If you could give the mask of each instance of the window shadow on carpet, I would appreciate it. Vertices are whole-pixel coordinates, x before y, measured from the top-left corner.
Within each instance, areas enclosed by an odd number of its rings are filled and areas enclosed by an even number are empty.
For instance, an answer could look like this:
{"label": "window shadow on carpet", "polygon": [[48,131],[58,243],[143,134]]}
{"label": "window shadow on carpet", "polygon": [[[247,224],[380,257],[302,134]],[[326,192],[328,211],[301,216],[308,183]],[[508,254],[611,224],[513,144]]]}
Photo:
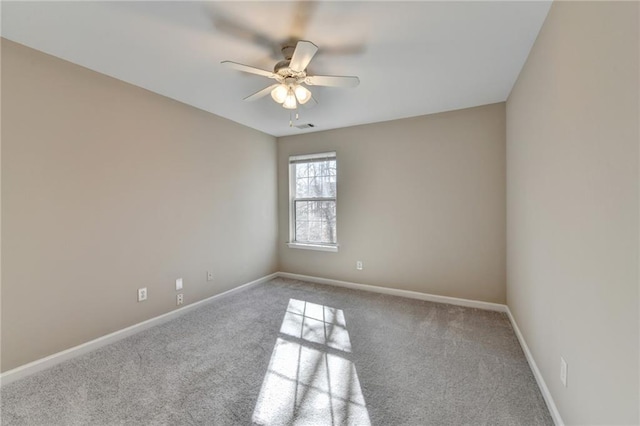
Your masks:
{"label": "window shadow on carpet", "polygon": [[343,310],[295,299],[290,299],[252,417],[253,422],[262,425],[299,424],[350,424],[367,425],[371,424],[355,366],[351,359],[351,344]]}

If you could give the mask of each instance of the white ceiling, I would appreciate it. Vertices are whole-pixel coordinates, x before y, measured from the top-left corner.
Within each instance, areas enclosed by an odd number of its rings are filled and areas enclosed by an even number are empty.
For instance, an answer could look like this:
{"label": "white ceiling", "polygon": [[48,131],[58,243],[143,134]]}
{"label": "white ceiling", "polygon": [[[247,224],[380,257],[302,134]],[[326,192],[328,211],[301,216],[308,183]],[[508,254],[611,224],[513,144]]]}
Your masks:
{"label": "white ceiling", "polygon": [[309,74],[358,75],[362,83],[355,89],[312,87],[312,91],[319,104],[311,109],[300,109],[300,123],[313,122],[316,131],[433,113],[504,101],[512,88],[550,7],[550,1],[453,2],[57,2],[12,2],[2,1],[2,36],[9,39],[276,136],[310,132],[289,127],[289,112],[267,97],[254,102],[242,102],[243,98],[274,82],[266,78],[230,70],[220,65],[221,60],[230,60],[270,70],[281,57],[276,56],[265,41],[281,42],[290,37],[311,40],[321,49],[309,66]]}

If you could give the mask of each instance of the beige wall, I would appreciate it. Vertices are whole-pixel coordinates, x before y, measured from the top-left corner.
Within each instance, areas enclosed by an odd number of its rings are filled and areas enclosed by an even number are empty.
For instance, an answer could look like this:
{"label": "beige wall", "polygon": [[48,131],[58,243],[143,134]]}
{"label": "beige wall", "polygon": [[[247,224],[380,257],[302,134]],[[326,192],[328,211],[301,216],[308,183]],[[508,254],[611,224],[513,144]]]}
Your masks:
{"label": "beige wall", "polygon": [[[566,424],[638,424],[639,335],[638,252],[639,135],[638,130],[638,2],[555,2],[507,103],[508,304],[529,346]],[[568,388],[563,387],[559,379],[561,355],[569,364]]]}
{"label": "beige wall", "polygon": [[[501,303],[505,301],[505,107],[503,103],[439,114],[287,137],[278,139],[279,211],[279,247],[281,271],[435,294]],[[340,248],[338,253],[322,252],[289,248],[285,244],[288,238],[288,156],[296,154],[330,151],[337,151],[338,177],[337,228]],[[356,271],[356,260],[364,261],[364,270]]]}
{"label": "beige wall", "polygon": [[[3,39],[2,48],[2,370],[6,370],[175,309],[175,278],[185,279],[185,303],[196,301],[276,271],[277,264],[276,241],[276,143],[273,137]],[[150,300],[137,304],[137,288],[147,286]],[[206,282],[206,271],[212,269],[215,274],[214,282]]]}

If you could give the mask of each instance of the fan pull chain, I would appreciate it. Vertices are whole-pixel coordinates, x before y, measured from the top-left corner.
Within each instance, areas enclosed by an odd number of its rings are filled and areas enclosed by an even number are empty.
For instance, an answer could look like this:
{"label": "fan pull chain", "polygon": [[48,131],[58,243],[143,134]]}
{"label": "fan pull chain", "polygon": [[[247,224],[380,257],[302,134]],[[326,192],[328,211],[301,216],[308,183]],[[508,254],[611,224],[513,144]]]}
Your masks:
{"label": "fan pull chain", "polygon": [[[289,127],[293,127],[293,111],[290,111],[290,114]],[[295,111],[295,121],[298,121],[299,119],[299,113],[297,109]]]}

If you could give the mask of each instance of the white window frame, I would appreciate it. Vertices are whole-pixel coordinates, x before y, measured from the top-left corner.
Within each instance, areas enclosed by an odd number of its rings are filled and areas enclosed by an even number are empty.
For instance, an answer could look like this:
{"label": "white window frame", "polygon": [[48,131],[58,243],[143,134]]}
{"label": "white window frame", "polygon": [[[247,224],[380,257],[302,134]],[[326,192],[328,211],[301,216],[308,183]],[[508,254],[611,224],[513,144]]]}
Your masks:
{"label": "white window frame", "polygon": [[333,244],[327,243],[317,243],[299,242],[295,241],[296,229],[295,205],[294,200],[309,201],[334,201],[336,206],[336,239],[337,237],[337,191],[338,183],[336,177],[336,197],[320,197],[300,199],[296,199],[295,195],[296,191],[296,187],[295,164],[307,160],[332,159],[336,161],[336,170],[337,168],[337,156],[335,151],[327,152],[289,156],[289,165],[288,169],[289,175],[289,241],[287,244],[289,248],[336,252],[338,251],[338,243]]}

